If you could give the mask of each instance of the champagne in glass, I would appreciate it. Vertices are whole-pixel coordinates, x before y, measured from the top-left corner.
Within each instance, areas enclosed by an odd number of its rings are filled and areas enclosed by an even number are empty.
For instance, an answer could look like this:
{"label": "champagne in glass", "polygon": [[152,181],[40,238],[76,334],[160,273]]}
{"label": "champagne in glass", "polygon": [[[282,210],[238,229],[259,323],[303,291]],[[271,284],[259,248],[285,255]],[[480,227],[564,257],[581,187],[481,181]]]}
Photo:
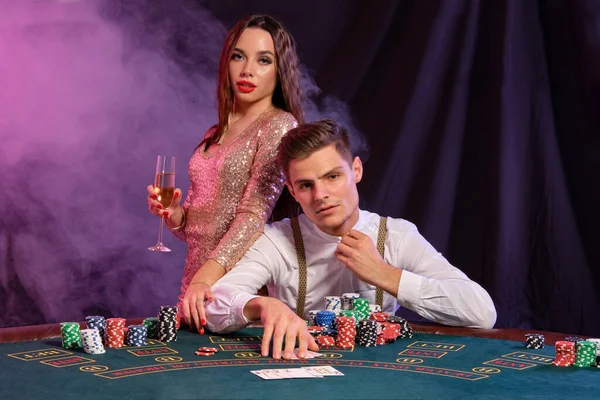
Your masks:
{"label": "champagne in glass", "polygon": [[[164,208],[168,208],[171,204],[173,199],[175,188],[175,156],[160,156],[159,154],[157,161],[156,172],[155,176],[154,189],[158,197],[157,200]],[[170,252],[171,250],[163,244],[162,237],[164,222],[164,216],[160,215],[160,224],[158,240],[157,244],[149,248],[147,250],[165,252]]]}
{"label": "champagne in glass", "polygon": [[155,186],[155,191],[158,196],[157,200],[164,208],[168,208],[171,204],[173,199],[175,188],[175,173],[161,173],[156,174],[154,186]]}

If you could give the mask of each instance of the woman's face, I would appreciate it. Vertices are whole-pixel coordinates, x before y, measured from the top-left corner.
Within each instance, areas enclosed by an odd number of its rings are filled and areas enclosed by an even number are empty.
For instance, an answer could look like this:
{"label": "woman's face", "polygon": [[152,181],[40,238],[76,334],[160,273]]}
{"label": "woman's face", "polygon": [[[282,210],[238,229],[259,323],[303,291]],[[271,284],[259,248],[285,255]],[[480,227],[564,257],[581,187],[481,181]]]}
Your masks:
{"label": "woman's face", "polygon": [[271,103],[273,93],[277,83],[276,57],[273,40],[269,32],[259,28],[247,28],[242,33],[232,51],[229,63],[229,78],[236,102],[248,105],[263,101]]}

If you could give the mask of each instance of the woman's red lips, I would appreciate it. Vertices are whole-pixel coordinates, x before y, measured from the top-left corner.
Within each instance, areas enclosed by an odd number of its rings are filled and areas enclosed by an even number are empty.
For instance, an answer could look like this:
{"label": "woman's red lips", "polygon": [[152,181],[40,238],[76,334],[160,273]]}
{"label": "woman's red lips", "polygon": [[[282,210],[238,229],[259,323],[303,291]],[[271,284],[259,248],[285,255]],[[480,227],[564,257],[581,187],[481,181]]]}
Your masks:
{"label": "woman's red lips", "polygon": [[251,82],[243,80],[241,80],[237,82],[237,86],[240,91],[244,93],[249,93],[253,91],[256,87],[256,85]]}

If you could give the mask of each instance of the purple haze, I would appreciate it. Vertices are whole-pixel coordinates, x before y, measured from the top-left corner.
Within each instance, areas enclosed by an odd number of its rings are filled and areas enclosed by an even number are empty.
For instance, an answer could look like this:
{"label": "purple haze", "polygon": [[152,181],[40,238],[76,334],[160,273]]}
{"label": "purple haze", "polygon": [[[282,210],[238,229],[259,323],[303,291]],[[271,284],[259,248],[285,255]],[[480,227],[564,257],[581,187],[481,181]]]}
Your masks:
{"label": "purple haze", "polygon": [[[23,3],[3,2],[0,17],[0,189],[4,211],[0,216],[0,327],[82,319],[89,314],[130,317],[155,315],[160,305],[176,303],[185,255],[185,246],[165,231],[165,243],[175,251],[169,254],[150,253],[145,248],[155,243],[159,222],[146,211],[145,186],[152,182],[157,153],[177,156],[177,186],[187,191],[187,161],[206,129],[216,122],[215,93],[218,55],[227,29],[201,7],[187,8],[179,2],[101,2],[55,1]],[[307,101],[307,120],[330,116],[351,126],[346,106],[333,98],[327,98],[319,105]],[[304,90],[315,95],[320,91],[308,75],[303,80]]]}

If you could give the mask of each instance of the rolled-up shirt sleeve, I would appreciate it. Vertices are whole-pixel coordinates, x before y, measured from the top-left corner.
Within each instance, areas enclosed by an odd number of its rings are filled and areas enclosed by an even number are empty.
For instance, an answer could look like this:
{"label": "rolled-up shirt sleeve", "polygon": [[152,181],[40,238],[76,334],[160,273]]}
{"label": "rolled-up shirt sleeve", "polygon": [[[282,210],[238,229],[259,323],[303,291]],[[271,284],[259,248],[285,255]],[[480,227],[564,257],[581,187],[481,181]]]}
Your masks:
{"label": "rolled-up shirt sleeve", "polygon": [[207,318],[207,328],[213,332],[220,333],[228,333],[236,331],[247,326],[252,322],[245,318],[243,311],[247,302],[259,296],[240,291],[238,287],[230,285],[216,284],[212,290],[214,300],[206,306]]}

